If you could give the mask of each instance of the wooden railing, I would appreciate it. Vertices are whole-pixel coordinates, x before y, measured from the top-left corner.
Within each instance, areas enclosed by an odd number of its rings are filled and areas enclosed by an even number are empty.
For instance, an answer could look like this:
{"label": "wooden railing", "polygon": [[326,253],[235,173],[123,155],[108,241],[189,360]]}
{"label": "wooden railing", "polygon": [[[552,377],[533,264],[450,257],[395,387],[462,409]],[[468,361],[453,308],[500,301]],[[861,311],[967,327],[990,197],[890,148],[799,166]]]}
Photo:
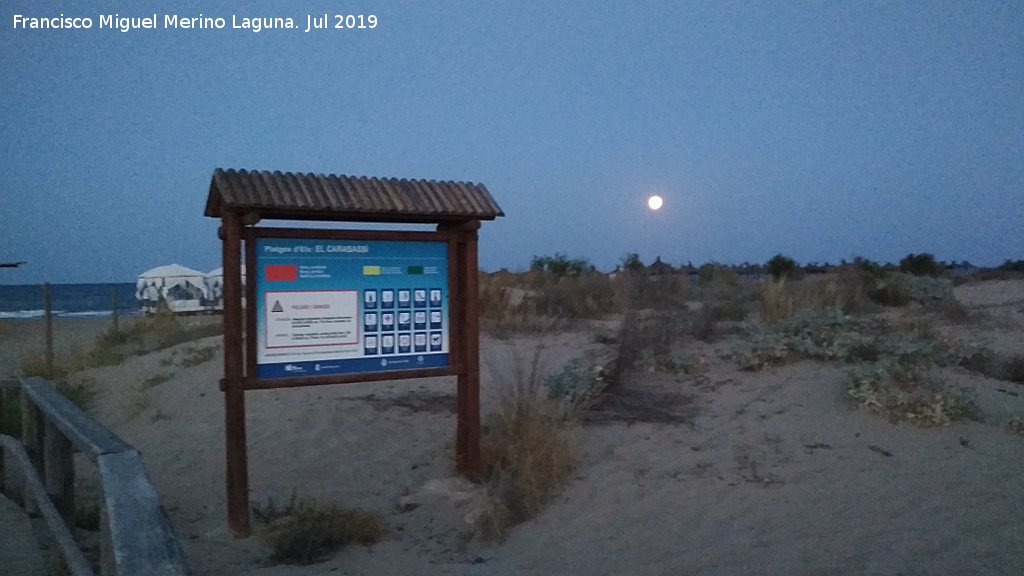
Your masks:
{"label": "wooden railing", "polygon": [[116,435],[82,412],[48,382],[40,378],[26,378],[12,381],[0,381],[0,411],[20,393],[21,441],[0,434],[0,488],[5,487],[3,451],[8,451],[19,464],[18,468],[23,472],[24,501],[30,512],[38,512],[45,520],[65,564],[74,576],[94,576],[94,572],[72,537],[75,508],[73,452],[80,452],[98,467],[102,488],[100,511],[102,536],[100,571],[103,576],[176,576],[190,573],[182,548],[160,506],[156,492],[147,475],[139,453]]}

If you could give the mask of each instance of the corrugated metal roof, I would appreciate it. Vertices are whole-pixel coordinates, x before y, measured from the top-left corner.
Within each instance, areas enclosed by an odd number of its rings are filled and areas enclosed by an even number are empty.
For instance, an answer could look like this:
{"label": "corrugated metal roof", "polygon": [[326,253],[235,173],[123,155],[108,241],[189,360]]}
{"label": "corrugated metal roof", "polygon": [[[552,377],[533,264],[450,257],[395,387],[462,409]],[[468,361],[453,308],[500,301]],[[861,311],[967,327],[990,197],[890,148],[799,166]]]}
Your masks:
{"label": "corrugated metal roof", "polygon": [[491,220],[504,214],[483,185],[470,183],[322,175],[224,169],[217,168],[212,177],[205,213],[209,217],[220,217],[222,209],[227,208],[240,212],[255,211],[263,218],[288,219],[434,222],[468,220]]}

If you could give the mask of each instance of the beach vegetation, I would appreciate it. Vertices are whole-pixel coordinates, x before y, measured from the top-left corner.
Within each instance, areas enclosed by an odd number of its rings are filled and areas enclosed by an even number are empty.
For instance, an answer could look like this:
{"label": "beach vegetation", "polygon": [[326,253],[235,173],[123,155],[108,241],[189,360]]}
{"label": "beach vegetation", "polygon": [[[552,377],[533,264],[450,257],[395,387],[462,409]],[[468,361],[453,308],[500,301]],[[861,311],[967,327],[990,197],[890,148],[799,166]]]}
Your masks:
{"label": "beach vegetation", "polygon": [[140,387],[146,389],[155,387],[172,379],[174,375],[173,373],[165,372],[160,372],[151,375],[142,381]]}
{"label": "beach vegetation", "polygon": [[[758,370],[803,359],[837,362],[847,364],[848,380],[845,391],[847,397],[859,405],[884,415],[894,422],[906,421],[919,426],[941,426],[963,419],[979,420],[982,415],[978,404],[967,390],[954,390],[939,377],[930,375],[932,367],[955,364],[956,352],[923,328],[900,329],[881,320],[844,315],[837,310],[827,311],[804,311],[771,325],[755,325],[754,346],[739,358],[741,367],[748,370]],[[966,361],[980,365],[986,362],[979,354]]]}
{"label": "beach vegetation", "polygon": [[184,354],[180,362],[181,366],[187,368],[197,366],[213,359],[216,352],[219,348],[219,343],[201,347],[191,346],[184,350]]}
{"label": "beach vegetation", "polygon": [[[89,369],[120,364],[129,357],[141,355],[201,338],[222,334],[221,319],[202,318],[182,319],[167,311],[129,323],[121,322],[118,328],[112,327],[98,334],[89,347],[74,346],[69,353],[55,359],[52,369],[48,368],[44,352],[38,349],[31,350],[21,356],[21,376],[39,376],[52,381],[58,381],[74,373]],[[212,356],[212,352],[205,351],[201,353]]]}
{"label": "beach vegetation", "polygon": [[846,362],[850,363],[889,357],[901,362],[918,361],[934,361],[940,359],[947,348],[935,340],[923,330],[895,330],[882,320],[846,315],[836,308],[824,310],[805,310],[774,324],[753,323],[747,326],[753,337],[753,346],[739,357],[741,367],[748,370],[758,370],[803,359]]}
{"label": "beach vegetation", "polygon": [[582,258],[576,259],[571,259],[567,256],[556,252],[554,256],[534,256],[531,261],[530,270],[533,271],[546,273],[558,278],[578,276],[595,270],[594,266],[587,260]]}
{"label": "beach vegetation", "polygon": [[1006,423],[1004,427],[1007,433],[1018,436],[1024,437],[1024,417],[1018,414],[1012,416]]}
{"label": "beach vegetation", "polygon": [[883,279],[887,276],[888,272],[883,265],[875,261],[858,256],[854,258],[852,264],[854,269],[858,270],[877,280]]}
{"label": "beach vegetation", "polygon": [[767,282],[761,285],[761,317],[765,322],[772,323],[788,317],[793,313],[794,305],[793,299],[786,288],[786,280],[784,276],[780,278]]}
{"label": "beach vegetation", "polygon": [[300,499],[294,490],[288,504],[278,508],[270,498],[266,506],[254,506],[254,517],[262,524],[257,531],[259,538],[272,549],[271,560],[291,564],[313,564],[327,559],[342,547],[351,544],[372,545],[385,537],[388,531],[386,525],[378,515],[362,510],[344,507],[335,501],[311,499]]}
{"label": "beach vegetation", "polygon": [[981,411],[971,391],[967,389],[951,390],[941,379],[928,377],[916,366],[885,358],[876,362],[856,365],[849,372],[849,380],[846,392],[847,396],[862,406],[885,416],[892,422],[906,422],[923,427],[945,426],[955,421],[966,419],[977,421],[981,419]]}
{"label": "beach vegetation", "polygon": [[877,288],[870,291],[867,295],[875,302],[885,306],[902,307],[913,303],[924,304],[934,304],[948,302],[954,299],[952,288],[952,282],[948,279],[929,276],[919,276],[901,272],[889,274],[883,284]]}
{"label": "beach vegetation", "polygon": [[768,260],[765,266],[767,272],[771,275],[774,280],[778,281],[784,278],[795,279],[800,269],[798,265],[794,259],[785,256],[780,253]]}
{"label": "beach vegetation", "polygon": [[576,465],[576,431],[579,423],[561,401],[550,398],[543,390],[539,369],[541,349],[538,345],[529,361],[514,352],[511,373],[495,375],[502,389],[496,411],[490,415],[482,428],[481,442],[482,478],[492,502],[491,511],[482,517],[478,530],[483,537],[501,537],[509,527],[536,516],[568,480]]}
{"label": "beach vegetation", "polygon": [[633,274],[638,275],[642,274],[646,271],[646,267],[640,257],[638,253],[629,253],[621,259],[620,266],[621,269],[628,274]]}
{"label": "beach vegetation", "polygon": [[900,261],[899,268],[900,272],[916,276],[938,277],[944,272],[945,266],[935,260],[934,255],[927,253],[911,253],[906,256]]}
{"label": "beach vegetation", "polygon": [[1018,274],[1024,274],[1024,260],[1018,260],[1014,261],[1007,259],[996,269],[1002,272]]}
{"label": "beach vegetation", "polygon": [[539,270],[522,273],[503,272],[490,275],[481,275],[479,286],[479,311],[483,330],[502,337],[524,333],[537,333],[567,327],[581,320],[602,318],[616,311],[616,290],[608,276],[592,270],[562,274],[561,268],[556,266],[557,274]]}
{"label": "beach vegetation", "polygon": [[963,368],[990,378],[1024,384],[1024,354],[1002,355],[996,353],[990,349],[983,347],[974,347],[963,353],[957,364]]}
{"label": "beach vegetation", "polygon": [[765,282],[760,285],[761,319],[769,323],[777,322],[798,313],[809,310],[814,311],[834,310],[848,314],[869,311],[872,307],[868,299],[868,294],[875,284],[874,278],[856,267],[847,265],[834,272],[804,277],[793,281],[787,276]]}

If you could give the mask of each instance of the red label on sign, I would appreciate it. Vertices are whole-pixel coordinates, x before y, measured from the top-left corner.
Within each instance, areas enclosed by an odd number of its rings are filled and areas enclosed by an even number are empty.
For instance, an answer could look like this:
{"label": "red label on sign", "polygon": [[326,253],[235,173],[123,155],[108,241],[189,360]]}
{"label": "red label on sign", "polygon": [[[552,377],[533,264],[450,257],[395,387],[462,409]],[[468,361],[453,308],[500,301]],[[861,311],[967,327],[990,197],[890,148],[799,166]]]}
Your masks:
{"label": "red label on sign", "polygon": [[297,280],[297,265],[265,265],[265,277],[267,281],[292,281]]}

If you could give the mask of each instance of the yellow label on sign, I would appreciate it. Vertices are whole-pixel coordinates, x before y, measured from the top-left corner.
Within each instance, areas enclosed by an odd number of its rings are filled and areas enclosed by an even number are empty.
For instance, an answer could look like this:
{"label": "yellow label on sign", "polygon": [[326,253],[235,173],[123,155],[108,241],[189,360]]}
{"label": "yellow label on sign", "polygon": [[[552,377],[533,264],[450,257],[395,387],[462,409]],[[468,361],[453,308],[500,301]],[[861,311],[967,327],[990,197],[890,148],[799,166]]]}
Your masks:
{"label": "yellow label on sign", "polygon": [[381,274],[381,270],[380,266],[363,266],[363,274],[367,276],[375,276]]}

